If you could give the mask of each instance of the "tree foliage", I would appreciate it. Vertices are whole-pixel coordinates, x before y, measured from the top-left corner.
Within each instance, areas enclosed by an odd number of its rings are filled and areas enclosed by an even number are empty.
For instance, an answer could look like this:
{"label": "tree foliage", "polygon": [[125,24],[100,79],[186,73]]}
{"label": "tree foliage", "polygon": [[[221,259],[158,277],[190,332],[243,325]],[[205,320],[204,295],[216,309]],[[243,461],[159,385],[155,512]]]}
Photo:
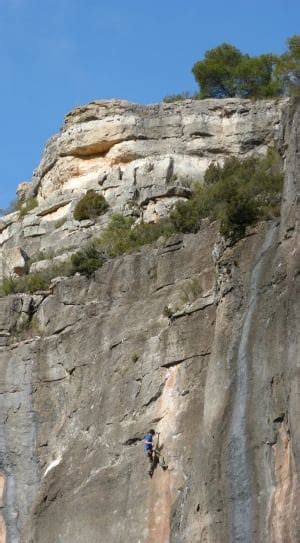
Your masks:
{"label": "tree foliage", "polygon": [[91,188],[79,201],[76,205],[74,211],[74,216],[75,220],[80,220],[94,219],[104,213],[109,207],[103,195],[97,193]]}
{"label": "tree foliage", "polygon": [[265,54],[253,57],[243,53],[233,45],[224,43],[205,52],[204,59],[194,63],[192,71],[196,80],[200,87],[200,98],[206,98],[210,97],[219,98],[234,97],[255,98],[272,97],[285,94],[290,90],[300,86],[300,35],[295,35],[287,40],[288,49],[283,55]]}
{"label": "tree foliage", "polygon": [[175,209],[171,214],[171,219],[177,232],[193,233],[199,231],[203,219],[219,220],[221,233],[225,236],[235,240],[239,239],[245,235],[246,227],[254,223],[259,219],[279,214],[279,208],[281,196],[283,178],[282,169],[282,161],[277,151],[270,149],[265,158],[251,158],[241,161],[236,158],[227,159],[223,166],[211,164],[206,172],[204,179],[204,184],[196,184],[193,196],[188,202],[178,202]]}
{"label": "tree foliage", "polygon": [[292,95],[296,94],[300,96],[300,35],[294,35],[287,40],[288,50],[280,58],[275,71],[276,76],[280,82],[284,93],[288,93]]}
{"label": "tree foliage", "polygon": [[274,71],[277,61],[277,56],[270,54],[266,54],[255,57],[251,57],[228,43],[225,43],[215,48],[209,50],[205,53],[204,60],[196,62],[192,70],[195,77],[200,86],[200,94],[202,98],[211,97],[219,98],[240,96],[243,97],[254,97],[271,96],[278,95],[280,91],[280,86],[273,76]]}

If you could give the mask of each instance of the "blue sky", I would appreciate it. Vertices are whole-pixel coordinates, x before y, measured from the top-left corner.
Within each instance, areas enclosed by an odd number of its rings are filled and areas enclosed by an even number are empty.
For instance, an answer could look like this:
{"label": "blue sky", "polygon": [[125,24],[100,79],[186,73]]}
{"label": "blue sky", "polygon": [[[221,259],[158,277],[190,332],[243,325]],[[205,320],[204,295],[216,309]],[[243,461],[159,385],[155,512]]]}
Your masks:
{"label": "blue sky", "polygon": [[300,0],[253,0],[246,2],[239,0],[185,0],[154,0],[147,2],[140,0],[0,0],[0,46],[2,125],[0,146],[1,154],[0,208],[6,207],[14,197],[17,183],[31,178],[32,172],[39,162],[43,147],[48,138],[60,128],[64,115],[74,107],[96,99],[117,97],[143,103],[158,102],[166,95],[188,90],[193,91],[197,89],[191,72],[192,65],[203,56],[205,50],[226,41],[253,55],[265,52],[281,53],[285,49],[286,37],[300,33]]}

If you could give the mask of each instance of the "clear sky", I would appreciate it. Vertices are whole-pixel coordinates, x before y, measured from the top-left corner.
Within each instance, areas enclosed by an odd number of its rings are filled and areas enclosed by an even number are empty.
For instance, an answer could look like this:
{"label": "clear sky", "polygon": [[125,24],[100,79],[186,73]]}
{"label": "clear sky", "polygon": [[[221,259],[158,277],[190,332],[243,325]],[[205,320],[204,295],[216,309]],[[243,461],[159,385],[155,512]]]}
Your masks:
{"label": "clear sky", "polygon": [[268,52],[280,53],[285,50],[287,37],[300,33],[300,0],[253,0],[246,2],[239,0],[153,0],[149,1],[141,0],[0,0],[0,22],[1,108],[2,128],[0,138],[1,159],[0,208],[6,207],[14,197],[17,183],[29,179],[39,160],[45,143],[50,136],[59,130],[65,114],[76,106],[96,99],[117,97],[143,103],[158,102],[167,94],[197,90],[191,71],[194,62],[201,59],[206,50],[226,41],[253,55]]}

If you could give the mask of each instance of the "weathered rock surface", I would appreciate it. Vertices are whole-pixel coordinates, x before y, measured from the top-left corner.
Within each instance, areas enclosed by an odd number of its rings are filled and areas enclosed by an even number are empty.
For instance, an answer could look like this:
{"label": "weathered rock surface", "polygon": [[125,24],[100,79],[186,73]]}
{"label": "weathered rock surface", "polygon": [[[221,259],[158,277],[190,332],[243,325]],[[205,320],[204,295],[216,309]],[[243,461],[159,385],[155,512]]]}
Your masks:
{"label": "weathered rock surface", "polygon": [[[202,179],[205,171],[211,162],[222,162],[229,156],[243,157],[264,154],[269,146],[276,143],[280,135],[280,123],[286,99],[255,102],[239,99],[209,100],[199,101],[189,100],[175,104],[159,104],[144,106],[119,100],[97,101],[75,110],[68,115],[60,133],[49,140],[31,183],[22,183],[17,190],[21,201],[36,196],[39,205],[20,221],[16,213],[3,218],[0,225],[0,277],[13,273],[13,267],[4,267],[1,263],[7,260],[7,250],[21,246],[30,258],[39,252],[71,250],[83,244],[103,229],[112,213],[121,212],[151,223],[166,215],[179,199],[189,197],[191,184]],[[103,194],[110,206],[108,212],[89,228],[72,218],[75,205],[88,189],[93,189]]]}
{"label": "weathered rock surface", "polygon": [[[299,218],[300,165],[299,143],[300,104],[293,104],[283,114],[282,147],[286,147],[286,180],[281,221],[262,223],[232,247],[226,247],[218,237],[216,225],[209,225],[196,235],[180,236],[106,263],[91,281],[79,276],[58,281],[51,292],[38,296],[15,295],[0,300],[0,332],[6,340],[0,350],[0,470],[5,487],[3,510],[7,543],[127,543],[254,543],[295,543],[300,540],[299,489],[300,436],[299,423],[299,378],[300,267]],[[156,469],[151,480],[147,474],[148,467],[141,440],[150,426],[159,430],[169,470]],[[88,107],[66,119],[66,128],[91,117]],[[75,130],[73,139],[81,150],[89,145],[88,134],[81,139]]]}
{"label": "weathered rock surface", "polygon": [[15,276],[21,276],[25,274],[28,268],[27,263],[28,258],[25,252],[19,247],[15,247],[11,249],[8,249],[5,253],[5,258],[3,261],[3,275],[6,276],[10,275]]}

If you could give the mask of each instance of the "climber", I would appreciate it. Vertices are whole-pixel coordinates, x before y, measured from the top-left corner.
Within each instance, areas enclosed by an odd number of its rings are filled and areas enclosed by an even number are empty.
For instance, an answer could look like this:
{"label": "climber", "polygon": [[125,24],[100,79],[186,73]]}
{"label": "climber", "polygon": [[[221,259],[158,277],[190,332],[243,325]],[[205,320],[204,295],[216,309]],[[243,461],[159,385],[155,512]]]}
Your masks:
{"label": "climber", "polygon": [[[149,475],[151,478],[158,464],[165,471],[168,467],[163,456],[161,454],[161,450],[163,446],[159,446],[159,433],[152,429],[144,436],[144,449],[149,459],[150,464]],[[154,447],[153,438],[157,433],[157,441]]]}
{"label": "climber", "polygon": [[150,477],[152,477],[154,469],[155,451],[153,444],[153,438],[155,435],[155,430],[151,429],[150,429],[148,433],[145,435],[144,440],[144,449],[149,459],[150,465],[149,473]]}

